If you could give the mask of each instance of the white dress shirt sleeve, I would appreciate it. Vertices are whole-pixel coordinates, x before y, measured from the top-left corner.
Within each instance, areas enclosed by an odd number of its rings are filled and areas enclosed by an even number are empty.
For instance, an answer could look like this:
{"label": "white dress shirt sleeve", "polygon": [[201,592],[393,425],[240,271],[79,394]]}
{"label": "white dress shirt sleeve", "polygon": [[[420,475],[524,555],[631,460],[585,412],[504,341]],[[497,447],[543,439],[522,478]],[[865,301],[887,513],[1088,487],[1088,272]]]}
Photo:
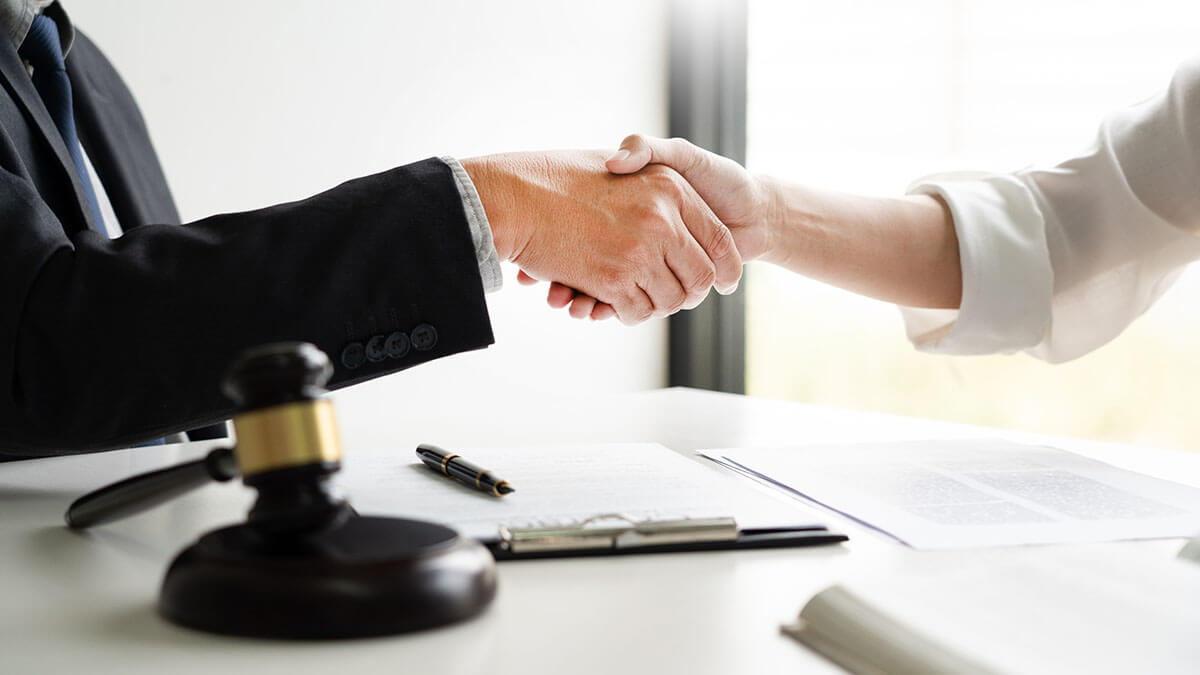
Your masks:
{"label": "white dress shirt sleeve", "polygon": [[494,245],[491,228],[479,195],[467,172],[455,158],[447,156],[438,158],[451,168],[463,205],[475,250],[476,257],[485,293],[489,293],[498,290],[502,287],[503,279],[498,254]]}
{"label": "white dress shirt sleeve", "polygon": [[1143,312],[1169,287],[1188,263],[1200,257],[1200,59],[1181,65],[1165,94],[1107,118],[1089,150],[1054,167],[1029,169],[1010,174],[945,174],[921,179],[909,192],[939,195],[950,208],[959,242],[963,282],[962,302],[958,310],[902,309],[908,336],[919,349],[933,353],[974,354],[1023,350],[1040,359],[1056,363],[1076,358],[1110,341]]}

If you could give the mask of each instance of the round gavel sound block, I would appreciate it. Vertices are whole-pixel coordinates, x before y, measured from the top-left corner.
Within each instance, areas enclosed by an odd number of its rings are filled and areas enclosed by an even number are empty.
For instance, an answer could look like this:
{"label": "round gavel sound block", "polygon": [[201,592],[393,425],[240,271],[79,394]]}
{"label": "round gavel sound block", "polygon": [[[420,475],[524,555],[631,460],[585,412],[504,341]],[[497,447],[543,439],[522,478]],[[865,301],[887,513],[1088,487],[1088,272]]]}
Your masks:
{"label": "round gavel sound block", "polygon": [[216,633],[269,638],[322,639],[376,636],[435,627],[477,615],[491,602],[496,590],[495,560],[482,546],[441,525],[408,519],[360,516],[329,488],[329,479],[340,467],[341,454],[331,403],[322,397],[331,371],[327,356],[307,343],[283,343],[256,349],[240,359],[226,379],[225,390],[241,408],[233,420],[238,439],[236,457],[245,483],[259,492],[246,522],[207,533],[177,556],[164,578],[159,601],[161,615],[178,624]]}
{"label": "round gavel sound block", "polygon": [[270,638],[323,639],[377,636],[429,628],[472,617],[482,611],[495,595],[496,579],[493,558],[482,546],[440,525],[413,520],[351,516],[341,525],[311,537],[265,536],[245,523],[211,532],[183,551],[171,565],[164,580],[159,603],[161,614],[177,624],[216,633]]}

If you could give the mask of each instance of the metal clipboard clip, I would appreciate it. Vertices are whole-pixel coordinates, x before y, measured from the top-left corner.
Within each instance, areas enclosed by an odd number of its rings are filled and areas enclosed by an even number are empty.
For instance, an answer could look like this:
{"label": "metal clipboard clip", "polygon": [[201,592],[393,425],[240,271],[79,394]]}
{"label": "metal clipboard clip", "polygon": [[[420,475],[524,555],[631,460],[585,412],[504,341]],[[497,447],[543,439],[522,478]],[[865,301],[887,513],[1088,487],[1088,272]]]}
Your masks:
{"label": "metal clipboard clip", "polygon": [[603,514],[591,517],[579,523],[566,526],[515,528],[501,526],[499,530],[501,548],[514,554],[548,552],[635,548],[651,546],[707,542],[736,541],[740,535],[736,521],[733,517],[656,520],[637,520],[623,514]]}

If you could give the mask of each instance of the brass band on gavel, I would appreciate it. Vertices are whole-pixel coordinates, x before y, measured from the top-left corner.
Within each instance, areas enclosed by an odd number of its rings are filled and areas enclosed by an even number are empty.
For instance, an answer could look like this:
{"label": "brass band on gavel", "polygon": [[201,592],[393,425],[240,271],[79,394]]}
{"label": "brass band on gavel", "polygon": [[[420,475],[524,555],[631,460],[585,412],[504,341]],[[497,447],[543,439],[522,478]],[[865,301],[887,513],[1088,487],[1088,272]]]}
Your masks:
{"label": "brass band on gavel", "polygon": [[237,414],[233,420],[237,438],[236,458],[243,477],[275,469],[308,464],[340,462],[342,452],[332,403],[327,398],[292,402]]}

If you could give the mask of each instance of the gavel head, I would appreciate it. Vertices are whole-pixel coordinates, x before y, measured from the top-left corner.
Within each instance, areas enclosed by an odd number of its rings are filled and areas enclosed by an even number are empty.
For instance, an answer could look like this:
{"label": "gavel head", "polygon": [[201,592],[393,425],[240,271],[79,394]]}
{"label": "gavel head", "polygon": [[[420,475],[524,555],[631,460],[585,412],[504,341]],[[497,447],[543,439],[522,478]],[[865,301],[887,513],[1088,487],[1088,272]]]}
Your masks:
{"label": "gavel head", "polygon": [[324,386],[332,375],[332,366],[326,354],[312,344],[301,342],[282,342],[262,346],[242,354],[223,381],[222,390],[239,406],[233,422],[237,440],[235,455],[245,484],[258,489],[259,497],[249,515],[250,525],[271,533],[295,533],[321,529],[337,523],[350,511],[343,499],[331,493],[327,478],[339,469],[342,451],[332,402],[322,397],[327,391]]}
{"label": "gavel head", "polygon": [[332,366],[327,355],[314,345],[304,342],[279,342],[260,346],[243,352],[226,375],[222,384],[223,392],[244,411],[274,406],[291,402],[316,400],[326,393],[325,385],[332,374]]}

